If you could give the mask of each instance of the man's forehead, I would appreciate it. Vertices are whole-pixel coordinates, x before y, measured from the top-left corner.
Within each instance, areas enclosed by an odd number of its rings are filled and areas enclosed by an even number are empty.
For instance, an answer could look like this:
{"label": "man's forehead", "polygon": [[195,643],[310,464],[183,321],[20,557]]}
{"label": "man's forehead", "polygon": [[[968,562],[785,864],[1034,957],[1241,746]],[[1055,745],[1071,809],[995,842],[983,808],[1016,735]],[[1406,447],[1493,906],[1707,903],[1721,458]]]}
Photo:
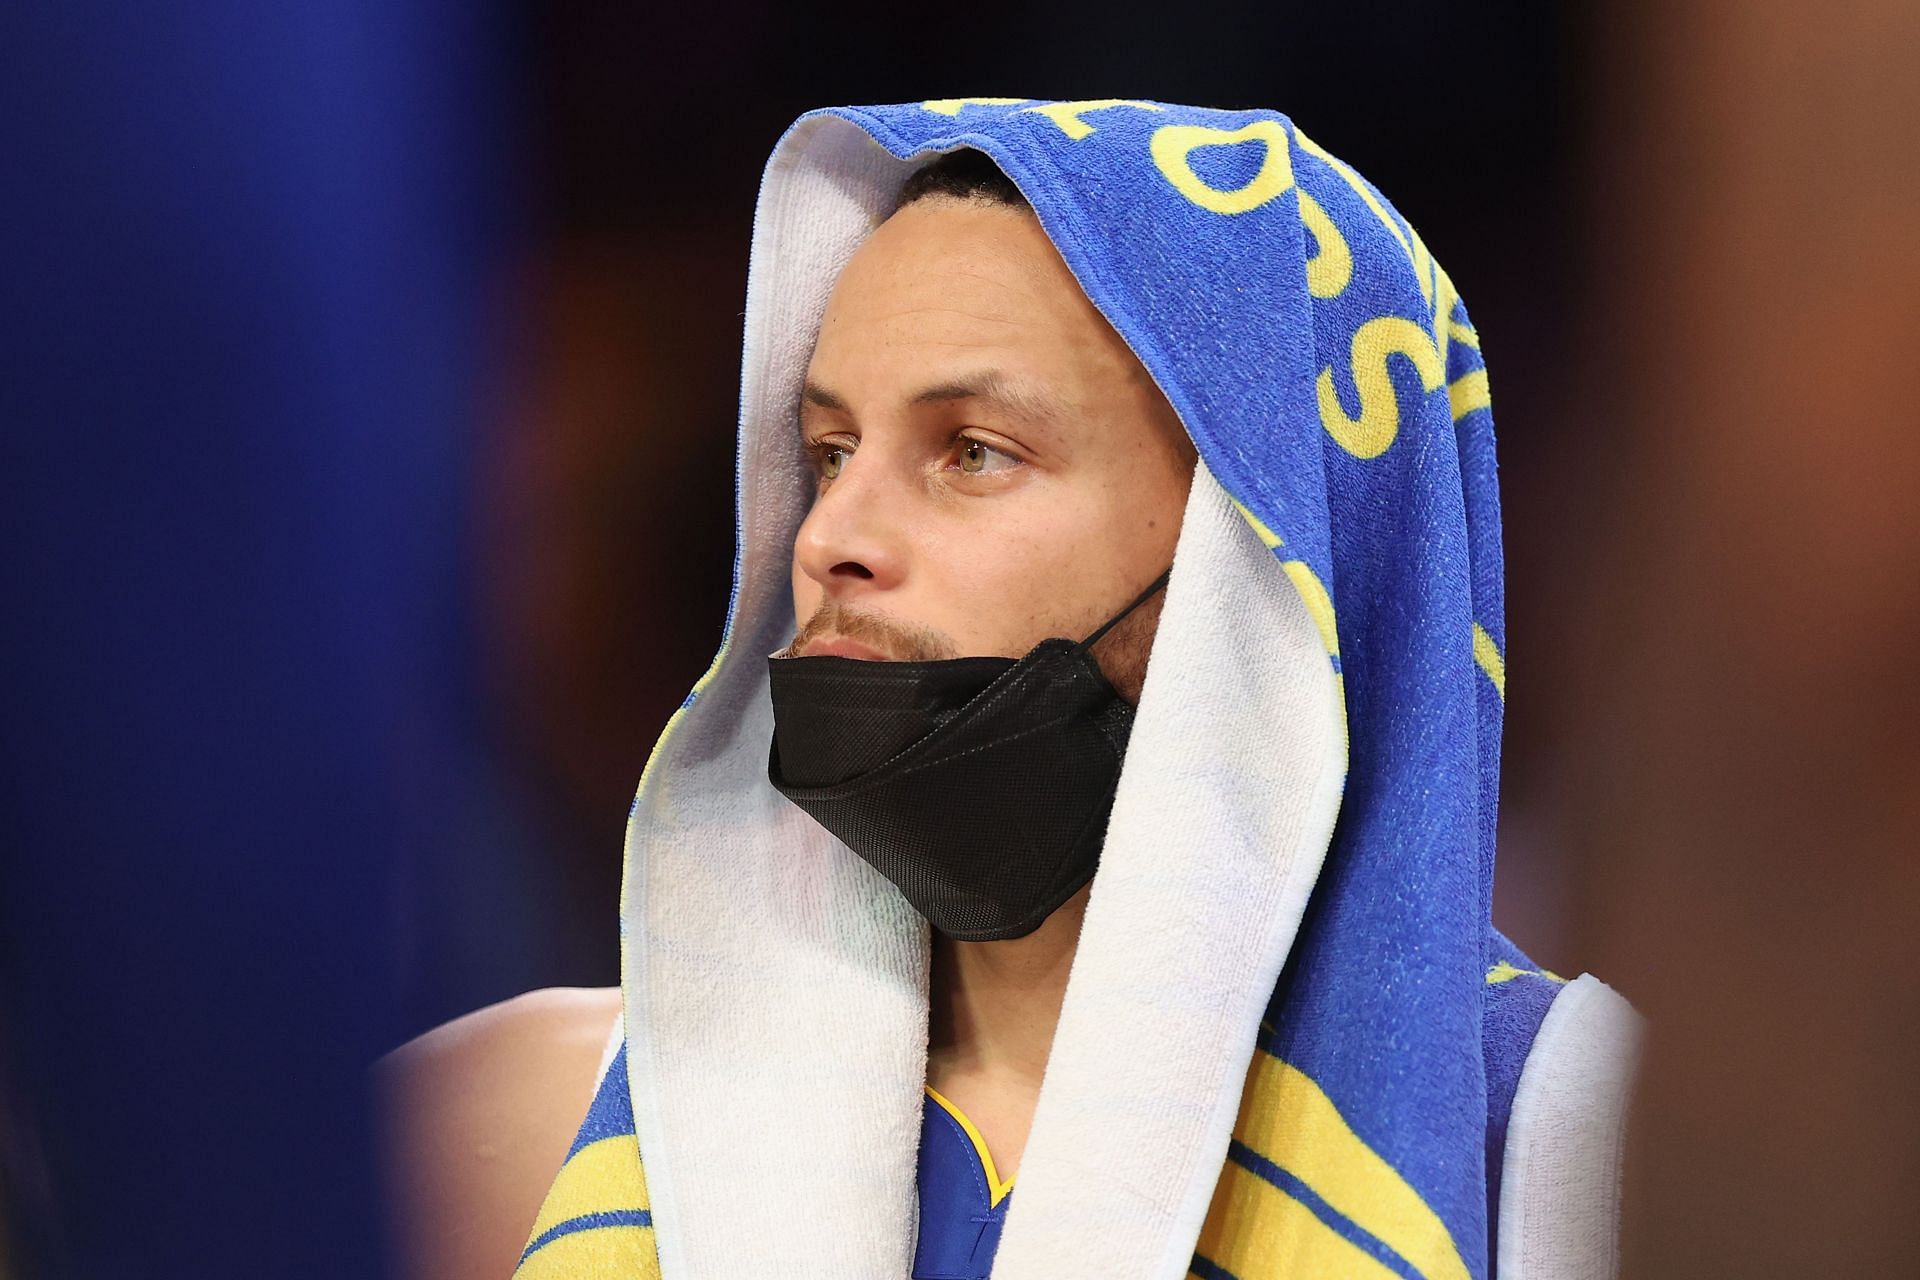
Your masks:
{"label": "man's forehead", "polygon": [[857,329],[915,327],[922,323],[963,322],[970,328],[1056,323],[1065,313],[1092,308],[1034,214],[983,202],[939,199],[909,205],[885,220],[860,244],[832,282],[825,315],[826,330],[849,324]]}
{"label": "man's forehead", "polygon": [[902,413],[944,403],[1064,442],[1079,421],[1105,421],[1134,412],[1150,379],[1138,359],[1089,299],[1031,211],[945,199],[906,206],[876,230],[836,280],[807,372],[800,407],[802,421],[832,413],[852,418]]}

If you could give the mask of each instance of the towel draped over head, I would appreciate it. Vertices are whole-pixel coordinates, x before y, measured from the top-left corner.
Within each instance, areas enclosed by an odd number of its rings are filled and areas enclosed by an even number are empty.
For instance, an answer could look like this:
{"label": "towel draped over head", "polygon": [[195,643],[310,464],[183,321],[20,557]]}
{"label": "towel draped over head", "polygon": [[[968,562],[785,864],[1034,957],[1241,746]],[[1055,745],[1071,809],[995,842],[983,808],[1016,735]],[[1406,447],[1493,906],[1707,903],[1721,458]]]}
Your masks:
{"label": "towel draped over head", "polygon": [[770,711],[764,657],[791,637],[790,552],[813,486],[794,423],[802,380],[831,285],[862,239],[890,213],[903,178],[935,152],[985,151],[1019,186],[1080,286],[1157,380],[1200,455],[1135,726],[995,1275],[1180,1277],[1232,1243],[1201,1239],[1225,1167],[1254,1172],[1274,1198],[1260,1245],[1287,1275],[1489,1276],[1502,1141],[1519,1061],[1559,987],[1491,927],[1490,904],[1505,674],[1501,533],[1487,375],[1464,303],[1417,233],[1371,185],[1279,114],[1128,101],[953,100],[808,113],[782,137],[767,167],[754,226],[742,387],[736,577],[723,649],[655,747],[629,823],[622,916],[628,1083],[665,1276],[904,1277],[911,1263],[927,1027],[929,933],[895,889],[766,783]]}

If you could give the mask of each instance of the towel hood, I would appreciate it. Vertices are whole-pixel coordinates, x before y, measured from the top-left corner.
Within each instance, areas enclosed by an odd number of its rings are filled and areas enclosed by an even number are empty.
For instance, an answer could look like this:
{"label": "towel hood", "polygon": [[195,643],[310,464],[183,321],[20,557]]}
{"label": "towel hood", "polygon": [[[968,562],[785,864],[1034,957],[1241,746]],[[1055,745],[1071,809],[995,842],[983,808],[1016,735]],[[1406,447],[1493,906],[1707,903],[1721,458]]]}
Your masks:
{"label": "towel hood", "polygon": [[629,1081],[666,1277],[905,1277],[910,1267],[927,1014],[928,930],[889,884],[770,788],[764,775],[771,726],[764,657],[791,637],[790,552],[813,485],[793,424],[814,335],[838,270],[891,209],[903,179],[936,152],[982,149],[1018,184],[1080,285],[1157,380],[1201,454],[1130,748],[995,1276],[1184,1276],[1221,1169],[1257,1040],[1297,1072],[1378,1169],[1380,1203],[1413,1204],[1439,1274],[1487,1274],[1481,1003],[1494,935],[1489,916],[1504,674],[1503,579],[1491,416],[1478,339],[1451,282],[1410,226],[1372,186],[1281,115],[1125,100],[956,99],[808,113],[781,138],[766,168],[753,229],[740,406],[737,554],[724,644],[650,757],[629,824],[621,917]]}

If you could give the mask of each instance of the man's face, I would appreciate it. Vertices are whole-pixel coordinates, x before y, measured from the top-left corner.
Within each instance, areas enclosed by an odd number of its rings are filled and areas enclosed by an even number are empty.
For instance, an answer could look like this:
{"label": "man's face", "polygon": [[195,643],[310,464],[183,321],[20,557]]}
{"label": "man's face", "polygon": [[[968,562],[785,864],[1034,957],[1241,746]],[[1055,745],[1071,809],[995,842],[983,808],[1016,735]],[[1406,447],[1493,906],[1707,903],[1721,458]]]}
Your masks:
{"label": "man's face", "polygon": [[[1086,298],[1030,211],[982,201],[935,197],[911,203],[881,225],[856,253],[835,285],[809,369],[799,424],[814,461],[818,495],[795,540],[793,571],[798,654],[910,660],[983,655],[1018,657],[1049,636],[1081,639],[1144,590],[1171,562],[1195,453],[1174,413],[1137,358]],[[1136,700],[1160,603],[1157,596],[1095,648],[1095,657],[1123,694]]]}

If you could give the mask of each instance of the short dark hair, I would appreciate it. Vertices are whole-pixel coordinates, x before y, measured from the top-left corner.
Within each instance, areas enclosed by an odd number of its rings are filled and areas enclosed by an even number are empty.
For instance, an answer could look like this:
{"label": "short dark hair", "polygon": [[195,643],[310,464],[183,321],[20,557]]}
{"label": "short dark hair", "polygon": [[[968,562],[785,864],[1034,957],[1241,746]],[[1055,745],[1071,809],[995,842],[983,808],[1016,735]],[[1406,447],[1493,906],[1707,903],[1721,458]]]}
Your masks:
{"label": "short dark hair", "polygon": [[985,152],[974,149],[961,149],[940,156],[910,174],[901,189],[898,203],[901,208],[923,198],[938,196],[967,200],[982,200],[1028,210],[1031,205],[1014,183]]}

